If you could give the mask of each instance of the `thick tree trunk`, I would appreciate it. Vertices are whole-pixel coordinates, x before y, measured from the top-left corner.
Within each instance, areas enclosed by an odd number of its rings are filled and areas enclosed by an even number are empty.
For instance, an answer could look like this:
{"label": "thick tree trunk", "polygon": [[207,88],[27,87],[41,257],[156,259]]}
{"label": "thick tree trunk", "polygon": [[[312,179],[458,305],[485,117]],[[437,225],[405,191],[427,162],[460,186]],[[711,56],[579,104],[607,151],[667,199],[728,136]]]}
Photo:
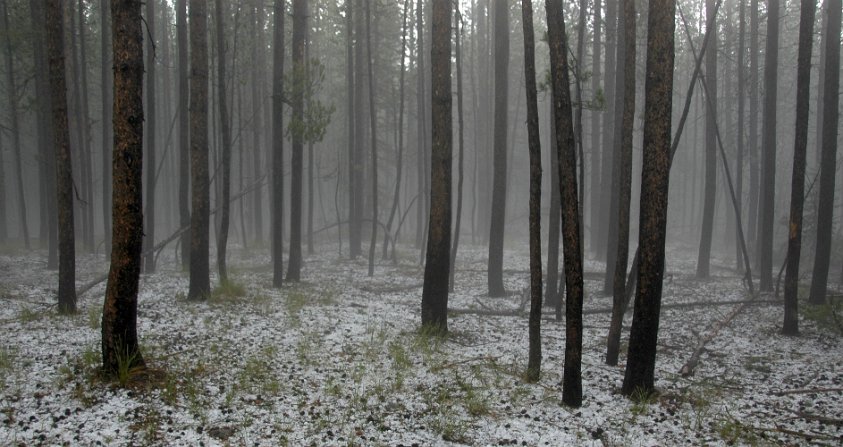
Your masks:
{"label": "thick tree trunk", "polygon": [[[717,120],[717,32],[710,37],[711,50],[705,54],[705,77],[713,106],[706,108],[705,131],[705,179],[703,207],[700,242],[698,252],[696,277],[700,279],[708,279],[710,272],[710,261],[715,207],[716,183],[716,165],[717,151],[715,131]],[[715,17],[714,9],[715,5],[715,0],[706,0],[706,17]]]}
{"label": "thick tree trunk", "polygon": [[[624,78],[617,93],[622,101],[619,105],[622,109],[622,127],[619,142],[619,156],[618,160],[619,182],[617,242],[616,262],[613,279],[613,309],[609,333],[607,339],[607,352],[606,363],[613,366],[617,365],[621,328],[626,306],[625,294],[629,251],[629,230],[631,193],[633,130],[635,106],[635,69],[624,70]],[[622,16],[618,26],[622,32],[623,46],[619,46],[619,59],[625,67],[636,67],[635,45],[636,39],[636,14],[634,0],[621,0],[621,7]]]}
{"label": "thick tree trunk", "polygon": [[760,291],[773,291],[772,268],[773,240],[775,215],[774,211],[776,143],[776,118],[779,16],[779,0],[768,0],[767,29],[767,37],[765,57],[764,82],[765,95],[762,127],[761,180],[761,189],[759,201],[760,207],[758,223],[757,246],[758,267],[760,278]]}
{"label": "thick tree trunk", "polygon": [[642,175],[639,241],[640,251],[637,287],[625,374],[622,391],[627,396],[637,391],[652,392],[654,388],[654,378],[662,286],[663,282],[669,172],[672,157],[670,143],[673,75],[674,61],[675,0],[653,0],[649,2],[645,95],[645,101],[643,170]]}
{"label": "thick tree trunk", "polygon": [[65,74],[63,6],[61,0],[48,0],[46,4],[46,36],[53,124],[56,174],[56,199],[58,215],[58,248],[59,262],[58,303],[59,312],[67,314],[76,312],[75,272],[75,242],[73,208],[73,185],[70,141],[68,122]]}
{"label": "thick tree trunk", "polygon": [[837,159],[838,115],[840,60],[841,0],[828,0],[828,23],[827,36],[824,40],[826,47],[826,66],[823,105],[822,157],[820,171],[820,184],[817,229],[817,239],[812,280],[809,300],[810,304],[822,304],[826,302],[827,283],[832,242],[831,237],[833,220],[834,194]]}
{"label": "thick tree trunk", "polygon": [[601,92],[602,66],[601,61],[602,39],[602,20],[601,0],[594,0],[594,4],[592,60],[592,92],[594,96],[595,107],[591,110],[591,126],[592,130],[591,143],[590,198],[590,217],[589,228],[590,246],[594,246],[596,239],[597,229],[600,224],[600,204],[601,168],[600,149],[602,125],[602,111],[596,107],[598,96]]}
{"label": "thick tree trunk", "polygon": [[539,130],[535,60],[535,43],[533,23],[532,1],[522,0],[522,23],[524,38],[524,58],[526,90],[527,120],[529,147],[530,169],[529,219],[530,273],[530,290],[531,302],[529,326],[529,355],[526,375],[528,381],[536,381],[540,378],[542,354],[541,347],[542,283],[541,246],[541,179],[542,175],[541,160],[541,146]]}
{"label": "thick tree trunk", "polygon": [[809,114],[810,82],[810,68],[816,0],[803,0],[801,4],[797,69],[797,89],[795,135],[791,193],[787,264],[784,291],[785,306],[782,333],[786,335],[798,335],[798,285],[801,248],[806,158]]}
{"label": "thick tree trunk", "polygon": [[556,133],[555,145],[559,159],[559,174],[560,184],[554,187],[560,188],[562,205],[562,232],[564,252],[564,264],[566,291],[566,327],[565,358],[563,384],[563,401],[566,405],[577,407],[582,405],[582,380],[581,376],[582,336],[583,270],[579,223],[579,214],[576,174],[576,160],[568,74],[567,43],[561,0],[547,0],[546,7],[548,22],[548,36],[550,44],[550,63]]}
{"label": "thick tree trunk", "polygon": [[190,0],[189,14],[190,38],[190,144],[191,166],[191,186],[192,190],[191,209],[190,279],[188,299],[195,300],[206,300],[210,294],[209,259],[209,212],[210,206],[208,152],[208,59],[207,36],[207,6],[204,0]]}
{"label": "thick tree trunk", "polygon": [[453,243],[450,260],[449,279],[449,291],[454,291],[454,280],[456,259],[459,245],[461,227],[463,204],[464,162],[464,124],[463,101],[462,62],[461,41],[463,29],[462,24],[462,17],[458,6],[456,7],[454,19],[455,23],[454,28],[455,51],[457,86],[457,106],[458,128],[458,144],[459,148],[458,159],[457,199],[456,214],[453,235]]}
{"label": "thick tree trunk", "polygon": [[273,287],[280,288],[283,284],[283,211],[284,207],[283,194],[283,170],[283,143],[284,139],[283,124],[283,94],[284,52],[284,18],[285,14],[284,0],[274,0],[273,55],[272,114],[272,187],[271,194],[274,205],[272,211],[271,236],[273,268]]}
{"label": "thick tree trunk", "polygon": [[[615,90],[617,61],[616,57],[618,12],[618,0],[606,0],[606,14],[605,69],[604,86],[606,113],[603,128],[603,138],[601,183],[599,203],[599,216],[592,241],[593,251],[599,260],[607,253],[610,246],[608,234],[610,227],[611,198],[613,165],[615,117],[615,101],[617,97]],[[607,268],[613,268],[613,263],[607,259]]]}
{"label": "thick tree trunk", "polygon": [[441,333],[447,332],[448,278],[451,241],[451,201],[452,122],[451,62],[451,0],[432,0],[432,29],[431,68],[432,78],[431,87],[432,115],[431,201],[428,244],[426,256],[421,308],[422,326]]}
{"label": "thick tree trunk", "polygon": [[110,375],[116,375],[121,365],[131,368],[145,365],[139,348],[137,330],[137,300],[143,238],[142,190],[143,130],[144,116],[142,95],[144,71],[142,37],[141,2],[136,0],[112,0],[112,17],[114,65],[114,106],[113,195],[113,248],[102,318],[102,348],[103,370]]}
{"label": "thick tree trunk", "polygon": [[495,46],[494,57],[495,61],[494,76],[494,162],[491,209],[492,211],[489,234],[488,272],[487,277],[489,296],[494,297],[502,296],[506,293],[503,282],[503,252],[505,232],[506,203],[507,143],[508,89],[509,43],[509,8],[507,0],[495,0],[494,28]]}

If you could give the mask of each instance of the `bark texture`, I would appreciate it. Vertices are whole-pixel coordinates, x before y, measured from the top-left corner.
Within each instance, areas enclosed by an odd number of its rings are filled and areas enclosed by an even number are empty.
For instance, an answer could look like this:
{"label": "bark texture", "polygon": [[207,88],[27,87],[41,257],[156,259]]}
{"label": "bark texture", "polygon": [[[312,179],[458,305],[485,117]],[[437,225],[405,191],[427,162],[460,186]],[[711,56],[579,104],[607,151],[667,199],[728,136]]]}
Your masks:
{"label": "bark texture", "polygon": [[284,61],[284,0],[274,0],[273,56],[272,112],[272,134],[273,138],[272,149],[272,181],[271,197],[273,201],[271,229],[272,233],[273,287],[278,288],[283,285],[283,212],[284,207],[283,192],[284,183],[283,178],[284,167],[283,162],[284,137],[283,132],[283,83]]}
{"label": "bark texture", "polygon": [[508,80],[509,48],[509,6],[507,0],[495,0],[494,29],[495,50],[494,57],[494,158],[490,229],[489,234],[488,278],[488,292],[491,297],[503,296],[505,292],[503,281],[503,254],[506,210],[507,150]]}

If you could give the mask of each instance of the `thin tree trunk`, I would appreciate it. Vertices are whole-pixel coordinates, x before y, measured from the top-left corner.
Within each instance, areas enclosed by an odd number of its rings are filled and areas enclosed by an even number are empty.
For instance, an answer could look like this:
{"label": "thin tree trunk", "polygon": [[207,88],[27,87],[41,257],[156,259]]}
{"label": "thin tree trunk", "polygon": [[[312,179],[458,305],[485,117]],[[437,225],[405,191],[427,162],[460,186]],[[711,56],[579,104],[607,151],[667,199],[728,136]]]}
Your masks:
{"label": "thin tree trunk", "polygon": [[83,0],[79,0],[77,12],[79,27],[80,55],[79,65],[81,94],[81,123],[82,135],[81,162],[84,174],[81,180],[84,197],[84,216],[83,220],[86,224],[83,230],[83,240],[87,252],[95,252],[94,229],[93,173],[91,142],[91,138],[87,67],[87,59],[86,26]]}
{"label": "thin tree trunk", "polygon": [[762,127],[762,151],[760,209],[758,225],[758,267],[760,278],[760,291],[773,291],[772,268],[772,263],[774,227],[775,168],[776,154],[776,118],[779,16],[779,0],[768,0],[767,29],[767,37],[765,57],[764,82],[764,111]]}
{"label": "thin tree trunk", "polygon": [[421,197],[426,194],[427,183],[425,178],[424,159],[426,155],[425,139],[426,127],[425,85],[424,81],[425,63],[423,12],[422,0],[418,0],[416,7],[416,29],[417,41],[416,62],[417,68],[416,72],[417,80],[417,178],[419,199],[416,204],[417,215],[415,244],[417,248],[421,249],[424,237],[424,221],[427,210],[425,206],[425,200]]}
{"label": "thin tree trunk", "polygon": [[377,152],[377,119],[375,99],[375,90],[372,47],[371,16],[371,0],[366,0],[366,34],[368,78],[369,96],[369,106],[371,137],[371,156],[372,196],[371,200],[372,214],[372,219],[371,238],[368,257],[368,276],[373,276],[375,263],[375,252],[377,237],[378,211],[378,168],[377,163],[378,159]]}
{"label": "thin tree trunk", "polygon": [[759,200],[760,180],[758,135],[758,87],[760,82],[759,75],[759,23],[758,0],[750,0],[751,17],[750,28],[750,51],[749,94],[749,134],[748,138],[749,144],[749,204],[748,215],[749,219],[747,227],[748,231],[748,239],[751,245],[750,250],[757,263],[757,256],[758,204]]}
{"label": "thin tree trunk", "polygon": [[[625,297],[629,248],[629,236],[632,166],[633,132],[635,105],[635,69],[624,69],[624,78],[617,93],[622,101],[620,105],[622,109],[622,128],[619,140],[619,156],[618,160],[619,182],[617,248],[613,282],[613,308],[609,333],[607,339],[607,349],[606,364],[613,366],[617,365],[622,322],[626,307]],[[622,16],[618,26],[622,33],[623,45],[619,47],[619,59],[625,67],[636,67],[636,13],[634,0],[620,0]]]}
{"label": "thin tree trunk", "polygon": [[[614,143],[613,138],[615,126],[615,100],[617,96],[615,91],[617,62],[616,58],[618,11],[618,0],[606,0],[606,16],[605,69],[604,86],[606,105],[606,119],[604,120],[601,183],[599,204],[600,210],[596,230],[593,235],[592,246],[594,252],[600,260],[608,253],[609,245],[609,238],[611,201]],[[615,264],[607,259],[607,269]]]}
{"label": "thin tree trunk", "polygon": [[[738,103],[738,111],[736,133],[737,163],[736,161],[736,195],[738,203],[738,208],[743,214],[743,189],[745,146],[745,108],[746,92],[745,41],[746,28],[745,11],[745,0],[739,0],[739,33],[737,55],[737,71],[738,85],[737,89]],[[736,247],[736,267],[738,271],[743,271],[743,253],[739,247]],[[743,231],[739,228],[736,228],[736,236],[738,231]]]}
{"label": "thin tree trunk", "polygon": [[[355,100],[354,57],[353,44],[354,40],[353,21],[353,17],[354,11],[352,5],[352,0],[346,0],[345,4],[346,22],[346,58],[347,106],[346,114],[348,119],[347,126],[347,134],[346,138],[347,144],[348,180],[348,208],[347,213],[349,222],[351,221],[352,209],[356,208],[355,181],[354,168],[356,132],[355,123]],[[339,249],[342,250],[341,227],[340,230],[340,245]],[[349,233],[351,233],[351,226],[349,223]]]}
{"label": "thin tree trunk", "polygon": [[[16,173],[16,184],[18,192],[18,210],[20,222],[20,232],[26,249],[30,250],[30,238],[27,220],[25,196],[24,192],[20,142],[20,133],[18,120],[17,99],[17,87],[14,70],[11,39],[11,30],[9,24],[7,1],[3,1],[3,22],[6,45],[5,57],[7,68],[7,91],[9,99],[9,114],[11,119],[12,147],[14,158],[14,169]],[[0,238],[5,239],[7,236],[7,232],[5,216],[6,211],[5,202],[5,185],[3,185],[3,199],[4,206],[0,210],[4,215],[2,219],[2,234]]]}
{"label": "thin tree trunk", "polygon": [[115,101],[113,107],[115,131],[114,145],[113,180],[114,184],[113,207],[114,227],[112,236],[114,243],[102,317],[102,351],[103,369],[110,375],[116,375],[122,363],[128,361],[129,368],[144,367],[144,361],[139,348],[137,330],[137,300],[143,238],[142,194],[143,125],[143,37],[140,2],[131,0],[112,0],[113,44],[115,71],[114,78]]}
{"label": "thin tree trunk", "polygon": [[601,0],[594,0],[593,38],[592,55],[592,90],[594,104],[591,113],[591,122],[592,130],[591,143],[590,198],[590,214],[589,231],[591,246],[595,244],[597,229],[600,224],[600,204],[601,168],[600,151],[601,119],[603,111],[596,106],[601,103],[597,100],[602,95],[601,82],[601,50],[602,45],[601,34],[602,20]]}
{"label": "thin tree trunk", "polygon": [[[251,74],[252,130],[252,163],[253,179],[261,177],[262,166],[261,147],[262,142],[261,135],[263,131],[262,118],[263,111],[261,93],[261,71],[263,56],[263,16],[264,12],[262,2],[256,0],[250,10],[254,14],[251,18],[252,30],[252,44],[251,53],[252,65]],[[252,209],[252,214],[255,240],[257,245],[261,245],[263,241],[263,206],[262,189],[259,187],[254,190]],[[278,201],[273,205],[278,207]]]}
{"label": "thin tree trunk", "polygon": [[[145,40],[146,44],[146,56],[145,71],[146,75],[145,92],[146,123],[145,154],[146,161],[145,166],[146,175],[145,184],[145,201],[144,214],[145,220],[144,231],[145,235],[144,244],[147,250],[155,245],[156,199],[155,195],[156,177],[156,114],[156,75],[155,58],[157,50],[154,37],[155,27],[155,12],[154,8],[155,0],[146,0],[145,5],[145,13],[144,20],[149,31]],[[143,268],[146,273],[153,273],[155,269],[155,259],[154,254],[146,257]]]}
{"label": "thin tree trunk", "polygon": [[219,200],[221,205],[220,227],[217,242],[217,261],[220,283],[228,282],[226,259],[227,246],[230,221],[230,200],[231,144],[231,135],[228,105],[228,97],[225,84],[226,80],[225,17],[222,0],[215,0],[215,5],[217,17],[216,24],[216,31],[218,62],[217,61],[218,103],[220,118],[222,142],[220,167],[222,171],[221,186],[222,196]]}
{"label": "thin tree trunk", "polygon": [[354,54],[354,102],[355,108],[353,112],[355,119],[355,127],[352,170],[353,183],[351,192],[354,196],[354,205],[349,211],[349,252],[352,259],[356,258],[362,253],[362,222],[365,205],[364,188],[364,174],[365,168],[364,149],[366,132],[365,123],[364,93],[365,89],[364,79],[365,75],[364,54],[364,45],[363,41],[365,33],[364,27],[365,19],[363,12],[363,0],[356,0],[355,7],[358,13],[355,17],[354,28],[355,41]]}
{"label": "thin tree trunk", "polygon": [[108,258],[111,253],[111,151],[113,141],[112,136],[112,110],[113,105],[112,94],[113,82],[111,69],[112,65],[110,56],[111,52],[110,8],[109,6],[110,0],[101,0],[100,12],[101,38],[100,52],[102,60],[100,73],[101,81],[101,106],[102,114],[101,121],[102,131],[101,138],[102,163],[101,168],[102,174],[102,205],[104,252]]}
{"label": "thin tree trunk", "polygon": [[457,106],[458,128],[458,143],[459,147],[458,160],[457,198],[456,215],[453,236],[453,246],[451,251],[449,281],[449,290],[454,291],[454,280],[456,259],[459,245],[461,226],[463,203],[464,163],[464,124],[463,101],[462,64],[461,41],[462,33],[464,30],[462,26],[462,18],[458,5],[454,15],[455,26],[455,52],[457,83]]}
{"label": "thin tree trunk", "polygon": [[[710,272],[710,261],[713,229],[715,209],[716,181],[716,164],[717,152],[715,132],[714,128],[717,121],[717,32],[710,37],[711,50],[706,53],[705,77],[711,96],[713,107],[706,108],[705,131],[705,179],[703,209],[700,242],[698,252],[696,275],[697,279],[708,279]],[[714,8],[714,0],[706,0],[706,17],[715,17]]]}
{"label": "thin tree trunk", "polygon": [[54,139],[56,175],[56,192],[58,212],[58,251],[59,261],[58,306],[60,313],[69,314],[76,312],[75,272],[75,243],[73,209],[73,187],[71,153],[68,123],[65,71],[63,6],[61,0],[48,0],[46,4],[46,35],[53,123],[54,127]]}
{"label": "thin tree trunk", "polygon": [[[295,282],[300,281],[302,260],[301,247],[302,197],[303,147],[303,132],[299,131],[292,132],[291,158],[290,241],[287,280]],[[307,82],[305,78],[304,44],[306,37],[307,4],[305,0],[293,0],[292,66],[294,83],[292,94],[292,115],[291,122],[296,122],[300,126],[304,127],[304,91],[302,87]]]}
{"label": "thin tree trunk", "polygon": [[273,266],[273,287],[280,288],[283,284],[283,212],[284,208],[283,193],[283,139],[283,84],[284,62],[284,18],[285,14],[284,0],[274,0],[273,55],[272,111],[272,141],[272,187],[271,194],[274,205],[272,209],[271,237]]}
{"label": "thin tree trunk", "polygon": [[[179,186],[178,190],[179,204],[179,216],[180,228],[189,227],[191,222],[189,194],[190,186],[189,160],[190,156],[189,103],[189,61],[187,18],[187,0],[177,0],[177,34],[178,56],[179,126]],[[189,230],[180,237],[182,270],[190,268],[190,243],[191,237]]]}
{"label": "thin tree trunk", "polygon": [[530,290],[531,302],[529,326],[529,357],[526,375],[528,381],[536,381],[540,378],[542,356],[541,347],[542,281],[541,248],[541,179],[542,175],[541,160],[541,148],[537,99],[535,59],[535,42],[533,26],[532,1],[522,0],[522,23],[524,38],[525,80],[530,166],[529,230],[530,260]]}

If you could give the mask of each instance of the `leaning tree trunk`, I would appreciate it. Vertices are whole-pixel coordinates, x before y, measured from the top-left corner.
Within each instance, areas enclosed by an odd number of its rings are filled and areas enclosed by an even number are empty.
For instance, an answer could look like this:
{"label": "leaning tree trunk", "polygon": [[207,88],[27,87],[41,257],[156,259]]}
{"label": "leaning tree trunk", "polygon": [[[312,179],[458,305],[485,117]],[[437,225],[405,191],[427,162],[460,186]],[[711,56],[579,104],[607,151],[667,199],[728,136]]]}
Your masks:
{"label": "leaning tree trunk", "polygon": [[109,375],[116,375],[121,366],[132,368],[145,365],[138,343],[137,326],[137,301],[143,239],[142,192],[143,131],[144,116],[142,95],[143,83],[143,37],[140,2],[133,0],[112,0],[112,16],[114,67],[114,101],[113,200],[113,248],[102,318],[102,349],[103,369]]}
{"label": "leaning tree trunk", "polygon": [[209,257],[209,232],[210,206],[208,152],[208,59],[207,36],[207,6],[204,0],[190,0],[190,65],[191,69],[190,86],[190,137],[192,204],[191,208],[190,281],[188,300],[206,300],[210,294]]}
{"label": "leaning tree trunk", "polygon": [[66,85],[65,75],[63,1],[58,0],[47,0],[46,8],[47,49],[53,124],[56,171],[56,192],[58,212],[58,246],[59,264],[58,303],[59,313],[76,313],[75,269],[75,241],[73,211],[73,185],[70,141],[68,123]]}
{"label": "leaning tree trunk", "polygon": [[583,268],[580,235],[573,122],[569,87],[567,53],[567,41],[563,14],[560,0],[548,0],[546,4],[550,57],[551,78],[554,108],[554,119],[557,131],[555,144],[559,159],[559,174],[562,205],[562,232],[564,252],[564,265],[566,289],[566,330],[565,359],[563,383],[563,402],[568,406],[579,407],[582,403],[582,381],[581,377],[582,351]]}

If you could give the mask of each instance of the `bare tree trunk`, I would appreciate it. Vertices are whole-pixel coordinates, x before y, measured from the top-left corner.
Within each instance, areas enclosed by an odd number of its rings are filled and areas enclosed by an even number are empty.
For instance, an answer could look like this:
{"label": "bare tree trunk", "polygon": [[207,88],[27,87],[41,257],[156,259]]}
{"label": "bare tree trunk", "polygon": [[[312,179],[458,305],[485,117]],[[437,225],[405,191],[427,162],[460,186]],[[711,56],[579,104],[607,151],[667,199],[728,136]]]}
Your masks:
{"label": "bare tree trunk", "polygon": [[[709,278],[711,249],[715,207],[716,183],[716,164],[717,152],[715,130],[717,118],[717,32],[709,38],[712,48],[706,54],[705,77],[713,106],[706,108],[705,133],[705,175],[704,198],[700,241],[697,264],[696,277],[700,279]],[[715,0],[706,0],[706,17],[714,17]]]}
{"label": "bare tree trunk", "polygon": [[[157,142],[156,137],[156,75],[155,58],[157,50],[154,37],[155,27],[155,0],[146,0],[144,20],[149,31],[146,41],[146,60],[145,67],[146,77],[145,90],[146,98],[145,102],[146,118],[145,159],[146,157],[145,170],[146,175],[145,184],[146,189],[144,213],[145,220],[144,231],[145,235],[144,244],[146,251],[155,246],[156,199],[155,195],[157,158],[156,153]],[[155,269],[155,258],[154,253],[146,256],[143,268],[146,273],[153,273]]]}
{"label": "bare tree trunk", "polygon": [[78,4],[77,13],[79,28],[80,52],[79,64],[81,96],[81,124],[82,133],[81,162],[83,173],[81,180],[83,195],[85,203],[83,207],[85,227],[83,233],[83,241],[87,252],[95,252],[94,231],[93,170],[92,160],[91,139],[88,86],[86,28],[83,0],[79,0]]}
{"label": "bare tree trunk", "polygon": [[748,239],[751,245],[750,250],[753,254],[755,260],[757,263],[757,245],[758,211],[760,180],[758,134],[758,86],[760,82],[759,75],[759,23],[758,0],[750,0],[751,21],[750,28],[750,48],[749,99],[749,178],[749,220],[747,225],[748,233]]}
{"label": "bare tree trunk", "polygon": [[559,275],[560,270],[559,265],[560,238],[561,232],[561,193],[558,186],[559,182],[559,161],[558,154],[555,149],[556,133],[556,124],[553,118],[554,108],[553,101],[549,101],[550,109],[550,146],[549,150],[550,156],[550,198],[548,224],[548,249],[546,289],[544,305],[554,307],[557,322],[562,320],[562,304]]}
{"label": "bare tree trunk", "polygon": [[231,134],[229,118],[228,99],[225,85],[226,81],[225,17],[222,0],[215,0],[215,5],[217,17],[216,24],[216,32],[218,59],[217,66],[218,100],[220,119],[222,144],[221,153],[221,184],[222,196],[219,200],[221,204],[220,226],[217,243],[217,261],[220,280],[223,284],[228,281],[226,261],[227,244],[230,222],[230,183],[231,161]]}
{"label": "bare tree trunk", "polygon": [[58,249],[59,261],[58,306],[60,313],[69,314],[76,312],[75,272],[75,247],[73,209],[73,186],[71,152],[68,122],[65,71],[63,6],[61,0],[48,0],[46,4],[46,35],[53,123],[54,127],[54,140],[56,171],[56,192],[58,212]]}
{"label": "bare tree trunk", "polygon": [[207,6],[204,0],[190,0],[189,12],[190,16],[190,132],[192,207],[191,217],[190,282],[188,300],[206,300],[210,294],[209,259],[209,213],[210,205],[208,161],[208,59],[207,36]]}
{"label": "bare tree trunk", "polygon": [[449,291],[454,291],[454,281],[456,258],[458,250],[460,237],[463,203],[464,165],[464,124],[463,101],[462,64],[461,39],[464,29],[462,26],[462,18],[458,5],[455,10],[454,22],[455,42],[455,54],[457,78],[457,106],[458,128],[458,143],[459,147],[458,162],[457,197],[456,215],[453,236],[453,243],[450,260],[449,285]]}
{"label": "bare tree trunk", "polygon": [[664,249],[666,230],[669,171],[672,157],[670,141],[674,55],[675,0],[653,0],[649,3],[645,94],[644,153],[642,179],[639,245],[640,249],[638,277],[633,319],[622,391],[627,396],[639,390],[649,394],[654,388],[655,361],[664,267]]}
{"label": "bare tree trunk", "polygon": [[494,164],[491,208],[492,212],[490,224],[489,239],[488,271],[487,278],[489,296],[494,297],[502,296],[506,293],[503,282],[503,252],[505,232],[506,198],[507,146],[508,87],[509,44],[509,9],[507,0],[495,0],[494,5],[495,64],[494,73]]}
{"label": "bare tree trunk", "polygon": [[541,249],[541,179],[542,175],[541,160],[541,146],[539,130],[535,61],[535,40],[534,36],[532,4],[531,0],[522,0],[522,22],[524,42],[525,74],[528,136],[529,142],[530,172],[529,224],[530,230],[530,290],[531,302],[529,326],[529,357],[526,375],[528,381],[536,381],[540,378],[542,357],[541,346],[542,280]]}
{"label": "bare tree trunk", "polygon": [[374,74],[373,65],[371,21],[371,0],[366,0],[366,34],[368,78],[369,96],[369,106],[371,137],[371,156],[372,196],[371,200],[372,214],[372,219],[371,238],[368,259],[368,276],[372,277],[374,273],[375,257],[375,252],[377,237],[378,213],[378,168],[377,163],[378,159],[377,154],[377,118],[375,106]]}
{"label": "bare tree trunk", "polygon": [[805,174],[809,112],[810,84],[810,69],[816,0],[803,0],[801,4],[797,69],[797,90],[794,153],[792,179],[787,264],[784,295],[785,305],[782,333],[786,335],[798,335],[798,285],[801,248]]}
{"label": "bare tree trunk", "polygon": [[355,7],[358,13],[355,17],[354,28],[355,42],[354,53],[354,101],[355,133],[351,174],[353,178],[353,183],[351,192],[354,196],[354,205],[349,211],[349,252],[352,259],[360,255],[362,250],[362,227],[363,211],[365,207],[364,188],[364,178],[365,162],[364,158],[365,132],[365,121],[364,94],[365,86],[364,81],[365,73],[363,40],[365,32],[364,27],[363,0],[356,0]]}
{"label": "bare tree trunk", "polygon": [[566,329],[565,358],[563,384],[563,402],[568,406],[579,407],[582,403],[582,380],[581,376],[582,338],[583,273],[582,254],[580,237],[574,137],[568,74],[567,43],[563,13],[560,0],[547,0],[546,7],[548,22],[548,35],[550,51],[550,62],[554,109],[554,118],[557,128],[555,145],[559,156],[559,174],[562,205],[562,234],[563,238],[566,292]]}
{"label": "bare tree trunk", "polygon": [[[592,128],[591,145],[590,196],[590,219],[589,226],[590,246],[594,246],[598,227],[600,223],[600,210],[601,162],[600,158],[601,128],[601,119],[603,111],[597,108],[599,94],[602,94],[601,83],[601,51],[602,47],[601,32],[602,20],[601,0],[594,0],[592,62],[592,90],[594,97],[594,105],[591,112],[591,124]],[[581,185],[584,189],[586,185]]]}
{"label": "bare tree trunk", "polygon": [[[187,20],[187,0],[177,0],[177,28],[179,103],[179,189],[178,193],[179,201],[179,216],[180,228],[189,227],[191,222],[189,195],[190,184],[189,161],[190,156],[189,103],[189,58]],[[190,265],[190,242],[191,238],[189,230],[182,234],[180,244],[182,269],[188,269]]]}
{"label": "bare tree trunk", "polygon": [[[355,90],[354,67],[354,57],[353,44],[354,40],[353,19],[354,9],[352,6],[352,0],[346,0],[345,4],[346,22],[346,57],[347,105],[347,134],[346,139],[347,143],[348,181],[348,209],[349,233],[351,233],[351,224],[352,210],[357,206],[356,202],[354,165],[356,133],[355,120],[355,103],[356,97]],[[342,250],[341,229],[340,227],[340,251]]]}
{"label": "bare tree trunk", "polygon": [[[608,233],[610,228],[610,223],[612,179],[612,165],[614,146],[613,138],[615,126],[615,100],[617,96],[615,90],[617,61],[616,57],[618,12],[618,0],[606,0],[606,13],[605,70],[604,84],[606,107],[606,117],[604,121],[601,183],[599,205],[599,217],[592,241],[593,252],[602,260],[603,255],[608,253],[609,245]],[[607,259],[607,268],[613,268],[614,263]]]}
{"label": "bare tree trunk", "polygon": [[[7,86],[9,101],[9,114],[11,119],[12,147],[14,158],[14,169],[16,173],[16,184],[18,192],[18,210],[20,222],[20,233],[26,249],[30,249],[29,230],[27,220],[25,196],[24,192],[20,142],[20,133],[18,120],[17,99],[17,87],[12,54],[11,33],[9,23],[7,2],[5,0],[2,5],[3,9],[3,28],[5,36],[6,46],[5,56],[7,68]],[[2,220],[2,229],[0,238],[4,243],[7,236],[6,220],[5,191],[5,185],[2,185],[3,193],[2,199],[3,205],[0,211],[4,213]]]}
{"label": "bare tree trunk", "polygon": [[762,127],[762,151],[760,209],[758,225],[758,267],[760,278],[760,291],[772,291],[773,287],[772,272],[772,251],[775,215],[774,211],[776,143],[776,118],[779,16],[779,0],[768,0],[767,31],[767,37],[765,57],[764,82],[765,97],[764,102],[764,111]]}
{"label": "bare tree trunk", "polygon": [[[739,0],[739,33],[737,55],[737,71],[738,85],[737,89],[738,103],[738,111],[736,133],[736,146],[737,150],[736,173],[736,194],[739,212],[743,213],[743,180],[745,149],[745,122],[746,78],[745,55],[746,50],[745,45],[746,24],[745,15],[745,0]],[[743,253],[740,247],[736,247],[736,267],[738,271],[743,271]],[[742,228],[737,228],[735,233],[742,232]]]}
{"label": "bare tree trunk", "polygon": [[[607,349],[606,364],[617,366],[621,328],[626,306],[625,296],[629,250],[629,236],[632,166],[633,132],[635,105],[635,69],[625,69],[623,82],[619,84],[617,93],[622,102],[618,105],[622,110],[621,132],[618,143],[619,156],[617,160],[619,179],[617,245],[616,260],[613,279],[613,304],[610,328],[607,340]],[[624,45],[619,46],[618,59],[625,67],[636,67],[636,13],[634,0],[620,0],[622,17],[619,21],[619,31]]]}
{"label": "bare tree trunk", "polygon": [[101,168],[102,174],[102,206],[104,249],[105,256],[110,257],[111,251],[111,150],[113,141],[112,136],[112,110],[113,105],[112,94],[113,85],[112,72],[108,67],[112,67],[110,55],[111,51],[110,13],[109,0],[101,0],[100,12],[101,38],[100,52],[102,60],[100,73],[101,81],[101,104],[102,114],[101,121],[102,131],[101,140],[102,162]]}
{"label": "bare tree trunk", "polygon": [[[252,145],[253,179],[260,178],[262,169],[261,145],[262,141],[261,135],[263,131],[262,118],[263,111],[261,93],[261,71],[263,56],[263,20],[264,10],[262,2],[256,0],[250,11],[254,14],[251,18],[252,30],[252,49],[251,54],[252,58],[251,83],[252,117]],[[259,187],[255,189],[253,197],[252,214],[254,229],[254,235],[257,245],[261,245],[263,241],[263,207],[262,188]]]}
{"label": "bare tree trunk", "polygon": [[841,0],[828,0],[828,23],[827,36],[824,40],[826,47],[826,67],[823,103],[823,119],[822,158],[820,172],[820,185],[817,228],[817,241],[809,302],[813,304],[824,304],[826,300],[827,284],[831,247],[832,243],[831,238],[833,220],[834,194],[837,159],[838,118],[840,57],[841,5]]}
{"label": "bare tree trunk", "polygon": [[385,230],[382,257],[386,260],[388,253],[388,240],[394,219],[398,209],[403,171],[404,129],[405,72],[406,70],[406,46],[408,26],[407,28],[407,20],[408,12],[412,4],[412,0],[405,0],[402,16],[402,40],[399,82],[398,138],[397,150],[396,175],[396,182],[392,206]]}
{"label": "bare tree trunk", "polygon": [[112,0],[113,44],[115,69],[114,82],[115,99],[113,112],[115,126],[113,176],[114,187],[113,204],[114,227],[112,236],[114,243],[102,317],[102,350],[103,370],[110,375],[116,375],[122,362],[128,361],[128,367],[144,367],[144,361],[138,344],[137,325],[137,298],[141,261],[143,226],[142,206],[143,104],[142,97],[144,64],[143,60],[141,2],[134,0]]}
{"label": "bare tree trunk", "polygon": [[272,114],[272,199],[274,204],[272,211],[271,237],[273,265],[273,287],[280,288],[283,284],[283,172],[284,168],[283,163],[283,84],[284,62],[284,0],[274,0],[273,55]]}
{"label": "bare tree trunk", "polygon": [[307,82],[305,75],[304,45],[306,37],[307,15],[307,0],[293,0],[292,66],[293,73],[292,106],[292,115],[291,122],[297,123],[300,129],[292,132],[291,159],[290,240],[287,281],[297,282],[300,280],[302,259],[301,246],[302,203],[303,144],[304,108],[304,92],[303,87]]}
{"label": "bare tree trunk", "polygon": [[451,0],[432,0],[432,31],[431,66],[432,80],[431,84],[432,120],[431,201],[428,246],[426,253],[424,281],[421,310],[422,318],[422,326],[443,333],[447,332],[448,278],[451,242],[451,202],[452,112],[451,71]]}

